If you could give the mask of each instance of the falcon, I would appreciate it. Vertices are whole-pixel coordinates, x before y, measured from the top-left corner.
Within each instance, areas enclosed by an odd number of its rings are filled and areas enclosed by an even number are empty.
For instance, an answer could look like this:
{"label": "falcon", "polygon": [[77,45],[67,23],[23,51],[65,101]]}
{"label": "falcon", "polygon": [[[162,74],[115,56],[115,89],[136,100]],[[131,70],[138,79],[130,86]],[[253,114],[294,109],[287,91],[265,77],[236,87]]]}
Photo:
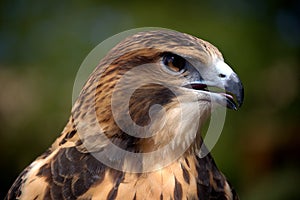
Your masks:
{"label": "falcon", "polygon": [[210,43],[185,33],[163,29],[139,32],[126,38],[109,51],[92,73],[85,84],[72,108],[71,115],[61,134],[47,151],[30,164],[17,178],[8,192],[6,199],[128,199],[132,200],[145,199],[222,199],[227,200],[238,199],[237,194],[226,178],[219,170],[209,152],[202,156],[204,143],[200,133],[214,106],[236,110],[242,105],[244,93],[242,83],[234,71],[225,63],[222,55],[218,49]]}

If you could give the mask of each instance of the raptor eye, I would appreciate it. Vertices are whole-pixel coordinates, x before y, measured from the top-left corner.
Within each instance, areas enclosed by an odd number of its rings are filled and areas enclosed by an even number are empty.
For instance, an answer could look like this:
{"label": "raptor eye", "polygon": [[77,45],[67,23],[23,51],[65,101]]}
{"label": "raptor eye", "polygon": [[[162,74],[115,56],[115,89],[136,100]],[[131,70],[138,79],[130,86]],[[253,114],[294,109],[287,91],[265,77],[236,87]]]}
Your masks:
{"label": "raptor eye", "polygon": [[169,53],[165,55],[164,54],[163,60],[163,64],[171,70],[175,72],[179,72],[181,73],[185,72],[186,68],[186,60],[183,58],[175,54]]}

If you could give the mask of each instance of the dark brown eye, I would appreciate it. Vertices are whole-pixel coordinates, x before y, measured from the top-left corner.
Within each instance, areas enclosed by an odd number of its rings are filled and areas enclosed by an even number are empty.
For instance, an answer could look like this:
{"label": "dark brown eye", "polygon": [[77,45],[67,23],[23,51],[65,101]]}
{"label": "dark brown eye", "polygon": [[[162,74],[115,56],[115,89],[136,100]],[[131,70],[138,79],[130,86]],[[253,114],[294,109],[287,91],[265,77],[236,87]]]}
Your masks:
{"label": "dark brown eye", "polygon": [[165,55],[164,54],[163,61],[164,65],[166,66],[171,70],[175,72],[181,72],[181,73],[185,72],[186,68],[186,60],[183,58],[175,54],[170,53]]}

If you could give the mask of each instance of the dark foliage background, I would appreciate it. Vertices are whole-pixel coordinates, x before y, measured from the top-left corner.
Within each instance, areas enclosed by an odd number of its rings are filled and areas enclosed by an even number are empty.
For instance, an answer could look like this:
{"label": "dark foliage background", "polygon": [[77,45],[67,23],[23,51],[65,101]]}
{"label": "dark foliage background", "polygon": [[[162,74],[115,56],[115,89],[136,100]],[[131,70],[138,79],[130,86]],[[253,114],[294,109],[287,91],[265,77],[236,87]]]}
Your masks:
{"label": "dark foliage background", "polygon": [[77,70],[85,57],[97,44],[112,35],[128,29],[147,26],[163,27],[189,33],[212,42],[222,51],[227,61],[237,72],[244,83],[246,95],[243,108],[238,112],[228,111],[224,131],[213,152],[218,165],[231,181],[238,191],[241,199],[247,200],[254,199],[261,200],[297,199],[300,195],[299,151],[300,141],[299,109],[300,19],[300,1],[284,0],[247,0],[213,0],[204,2],[187,0],[183,2],[175,1],[170,2],[164,1],[113,1],[72,1],[2,0],[0,4],[0,151],[1,160],[0,198],[4,197],[9,187],[21,170],[31,162],[47,148],[59,134],[67,121],[72,103],[72,89]]}

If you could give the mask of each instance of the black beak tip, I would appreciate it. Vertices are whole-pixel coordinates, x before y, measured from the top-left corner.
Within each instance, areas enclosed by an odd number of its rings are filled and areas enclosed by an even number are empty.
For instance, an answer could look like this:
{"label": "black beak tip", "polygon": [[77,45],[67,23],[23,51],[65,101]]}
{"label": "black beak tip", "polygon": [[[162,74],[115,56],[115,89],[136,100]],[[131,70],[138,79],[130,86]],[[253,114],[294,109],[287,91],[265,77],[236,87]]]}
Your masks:
{"label": "black beak tip", "polygon": [[243,104],[244,98],[244,89],[242,83],[241,85],[239,91],[236,97],[238,106],[239,109]]}
{"label": "black beak tip", "polygon": [[227,98],[227,108],[237,111],[242,105],[244,100],[244,89],[242,84],[239,80],[237,83],[233,84],[231,84],[228,88],[227,86],[227,91],[234,95],[234,99],[231,98]]}

